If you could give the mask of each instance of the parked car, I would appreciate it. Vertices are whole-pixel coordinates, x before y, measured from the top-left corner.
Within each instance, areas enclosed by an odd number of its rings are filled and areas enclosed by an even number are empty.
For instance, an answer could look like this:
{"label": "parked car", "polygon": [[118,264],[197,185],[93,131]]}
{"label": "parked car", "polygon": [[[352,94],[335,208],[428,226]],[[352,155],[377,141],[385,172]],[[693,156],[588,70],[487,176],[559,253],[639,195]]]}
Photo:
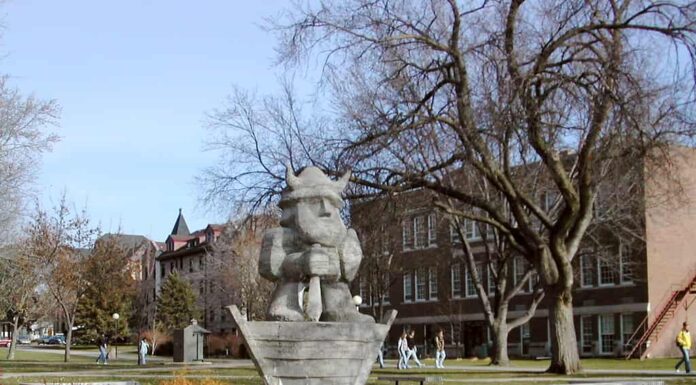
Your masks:
{"label": "parked car", "polygon": [[38,339],[38,343],[42,345],[47,344],[48,344],[48,341],[53,337],[51,336],[43,336]]}
{"label": "parked car", "polygon": [[54,336],[50,337],[46,343],[46,344],[51,345],[57,345],[66,344],[64,336]]}
{"label": "parked car", "polygon": [[11,343],[11,339],[7,338],[3,338],[1,339],[0,340],[0,347],[9,347]]}
{"label": "parked car", "polygon": [[18,344],[31,344],[31,340],[30,336],[26,335],[21,335],[23,336],[18,336],[17,341]]}

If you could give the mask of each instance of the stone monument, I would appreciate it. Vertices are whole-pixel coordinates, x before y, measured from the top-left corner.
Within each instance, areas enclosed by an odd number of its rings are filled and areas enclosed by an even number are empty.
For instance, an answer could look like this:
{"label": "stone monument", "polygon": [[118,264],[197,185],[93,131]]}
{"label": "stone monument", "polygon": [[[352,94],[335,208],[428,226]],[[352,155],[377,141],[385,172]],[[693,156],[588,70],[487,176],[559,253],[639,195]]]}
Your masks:
{"label": "stone monument", "polygon": [[349,171],[338,180],[331,180],[317,167],[307,167],[296,176],[288,165],[286,176],[287,187],[282,193],[279,206],[282,210],[281,227],[268,230],[264,236],[259,262],[259,273],[276,284],[267,313],[268,321],[247,322],[234,305],[229,308],[246,342],[253,360],[266,385],[363,385],[366,381],[379,349],[396,315],[396,310],[389,311],[381,323],[376,323],[372,317],[359,313],[352,300],[349,285],[357,273],[363,255],[355,230],[347,228],[338,214],[343,202],[341,195],[350,177]]}

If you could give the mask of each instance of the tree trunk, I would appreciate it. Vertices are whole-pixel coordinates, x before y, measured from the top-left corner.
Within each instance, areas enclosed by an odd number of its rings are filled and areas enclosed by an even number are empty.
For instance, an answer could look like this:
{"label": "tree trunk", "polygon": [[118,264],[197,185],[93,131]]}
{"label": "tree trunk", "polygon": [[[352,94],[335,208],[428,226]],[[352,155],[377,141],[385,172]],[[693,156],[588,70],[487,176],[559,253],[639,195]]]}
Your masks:
{"label": "tree trunk", "polygon": [[71,341],[72,335],[72,323],[68,323],[67,327],[65,343],[66,343],[65,347],[64,362],[70,362]]}
{"label": "tree trunk", "polygon": [[547,370],[548,373],[568,374],[578,373],[581,369],[573,318],[572,295],[571,288],[555,288],[547,291],[553,295],[551,299],[550,318],[551,347],[552,353],[550,366]]}
{"label": "tree trunk", "polygon": [[12,325],[13,329],[11,338],[11,342],[10,346],[8,350],[7,360],[14,360],[15,356],[17,341],[19,322],[19,315],[15,315],[12,320]]}
{"label": "tree trunk", "polygon": [[497,325],[493,325],[492,330],[494,337],[491,359],[491,365],[502,366],[510,366],[510,362],[508,354],[508,346],[507,346],[509,330],[506,322],[504,321]]}

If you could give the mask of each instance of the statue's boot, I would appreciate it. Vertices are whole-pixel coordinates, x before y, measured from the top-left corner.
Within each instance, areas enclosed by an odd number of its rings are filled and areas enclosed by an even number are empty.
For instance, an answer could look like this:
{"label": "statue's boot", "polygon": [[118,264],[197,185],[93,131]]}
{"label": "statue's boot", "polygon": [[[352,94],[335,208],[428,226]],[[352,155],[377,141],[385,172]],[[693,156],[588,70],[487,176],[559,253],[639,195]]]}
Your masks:
{"label": "statue's boot", "polygon": [[304,321],[305,319],[304,314],[300,306],[298,294],[298,282],[279,282],[275,290],[270,304],[268,308],[267,317],[268,321]]}
{"label": "statue's boot", "polygon": [[321,289],[323,310],[320,321],[335,322],[348,322],[375,323],[374,319],[370,316],[359,312],[353,302],[349,287],[346,282],[341,281],[337,282],[321,282]]}

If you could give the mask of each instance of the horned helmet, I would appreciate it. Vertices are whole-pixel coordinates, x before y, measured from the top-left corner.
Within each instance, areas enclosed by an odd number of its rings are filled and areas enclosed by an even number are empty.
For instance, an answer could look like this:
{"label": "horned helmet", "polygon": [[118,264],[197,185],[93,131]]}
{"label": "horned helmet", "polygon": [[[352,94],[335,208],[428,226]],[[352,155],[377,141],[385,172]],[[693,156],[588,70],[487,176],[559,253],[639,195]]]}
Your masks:
{"label": "horned helmet", "polygon": [[341,195],[347,184],[352,173],[348,171],[336,181],[332,180],[319,168],[313,166],[305,167],[297,176],[293,171],[291,166],[286,165],[286,180],[287,186],[281,194],[280,207],[284,208],[297,201],[303,199],[319,197],[326,197],[338,208],[342,207],[343,201]]}

